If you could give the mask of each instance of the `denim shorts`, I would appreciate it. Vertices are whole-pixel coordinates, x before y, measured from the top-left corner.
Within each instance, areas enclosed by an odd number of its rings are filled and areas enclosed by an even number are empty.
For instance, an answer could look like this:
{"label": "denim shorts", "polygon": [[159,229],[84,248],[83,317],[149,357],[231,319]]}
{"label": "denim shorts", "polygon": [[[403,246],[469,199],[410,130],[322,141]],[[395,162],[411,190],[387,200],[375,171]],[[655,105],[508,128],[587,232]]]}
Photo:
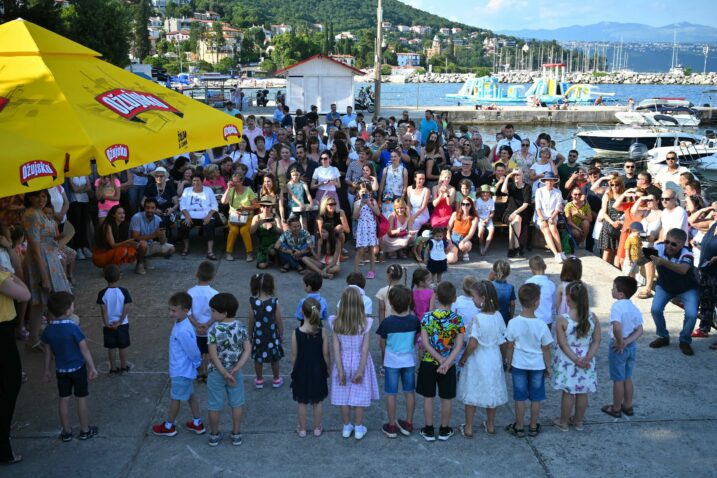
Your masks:
{"label": "denim shorts", "polygon": [[458,245],[465,237],[466,236],[453,232],[451,234],[451,240],[454,245],[458,246]]}
{"label": "denim shorts", "polygon": [[544,401],[546,397],[544,374],[545,370],[526,370],[512,367],[513,397],[514,401],[521,401],[530,400],[531,402]]}
{"label": "denim shorts", "polygon": [[194,380],[186,377],[171,377],[171,386],[170,395],[171,399],[176,400],[184,401],[189,400],[193,393],[193,384]]}
{"label": "denim shorts", "polygon": [[217,370],[213,370],[208,374],[207,385],[207,409],[210,411],[222,411],[226,397],[230,408],[235,408],[244,405],[245,400],[244,395],[244,384],[242,372],[235,373],[236,384],[232,386],[228,384],[222,375]]}
{"label": "denim shorts", "polygon": [[609,372],[611,380],[617,382],[623,381],[631,379],[636,359],[636,343],[634,342],[625,347],[622,354],[615,352],[612,347],[613,341],[610,342],[608,359],[609,361]]}
{"label": "denim shorts", "polygon": [[398,393],[399,378],[403,387],[403,392],[407,393],[415,391],[415,367],[392,368],[388,367],[384,367],[385,375],[385,394],[394,395]]}

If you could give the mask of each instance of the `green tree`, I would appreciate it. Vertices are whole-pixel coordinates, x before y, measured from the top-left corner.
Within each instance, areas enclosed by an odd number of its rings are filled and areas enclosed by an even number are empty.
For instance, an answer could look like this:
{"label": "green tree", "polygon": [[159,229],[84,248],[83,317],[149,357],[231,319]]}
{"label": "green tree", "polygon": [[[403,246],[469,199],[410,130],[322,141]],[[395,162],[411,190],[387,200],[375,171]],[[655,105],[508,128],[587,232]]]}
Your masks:
{"label": "green tree", "polygon": [[225,57],[216,64],[214,66],[215,71],[223,73],[228,73],[232,70],[237,70],[237,63],[233,57]]}
{"label": "green tree", "polygon": [[64,26],[60,17],[61,8],[52,0],[1,0],[0,3],[2,13],[0,16],[0,23],[12,20],[17,18],[21,18],[39,25],[45,28],[60,34],[64,34]]}
{"label": "green tree", "polygon": [[128,11],[119,0],[72,0],[70,6],[62,9],[61,16],[67,36],[85,46],[101,53],[104,59],[118,66],[126,66],[129,62],[129,45],[130,23]]}
{"label": "green tree", "polygon": [[190,23],[189,38],[189,49],[187,50],[197,53],[198,51],[198,45],[199,41],[205,39],[206,35],[206,25],[203,23],[195,21]]}
{"label": "green tree", "polygon": [[259,66],[259,68],[263,71],[268,73],[272,73],[278,70],[276,63],[272,60],[268,58],[261,62]]}
{"label": "green tree", "polygon": [[151,8],[148,0],[139,0],[133,8],[133,36],[132,51],[135,58],[141,59],[145,57],[150,53],[151,47],[151,43],[149,37],[148,23],[151,12]]}
{"label": "green tree", "polygon": [[214,47],[215,51],[215,63],[218,63],[218,59],[220,50],[226,43],[223,33],[223,26],[221,22],[214,22],[212,26],[212,43]]}

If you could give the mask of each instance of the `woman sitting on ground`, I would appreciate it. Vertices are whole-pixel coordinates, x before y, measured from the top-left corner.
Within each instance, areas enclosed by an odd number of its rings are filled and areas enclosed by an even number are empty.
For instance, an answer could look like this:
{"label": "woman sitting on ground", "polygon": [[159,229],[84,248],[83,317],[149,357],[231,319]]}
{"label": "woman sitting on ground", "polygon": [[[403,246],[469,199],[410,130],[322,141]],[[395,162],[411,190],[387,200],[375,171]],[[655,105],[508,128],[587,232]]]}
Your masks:
{"label": "woman sitting on ground", "polygon": [[124,208],[120,205],[116,205],[110,210],[106,219],[98,229],[95,248],[93,252],[93,262],[97,267],[102,268],[110,264],[120,265],[125,264],[135,263],[137,255],[141,248],[146,246],[130,237],[129,223],[125,221],[126,217]]}
{"label": "woman sitting on ground", "polygon": [[478,223],[478,218],[473,200],[469,197],[464,197],[460,204],[460,209],[452,214],[449,221],[447,236],[455,247],[451,247],[447,252],[447,260],[449,264],[453,264],[458,261],[458,257],[462,252],[462,260],[466,262],[470,260],[469,253],[472,249],[472,241],[475,234]]}
{"label": "woman sitting on ground", "polygon": [[180,200],[180,207],[183,217],[180,226],[180,237],[183,242],[182,256],[187,256],[189,252],[189,235],[192,229],[196,227],[202,227],[203,231],[203,236],[207,243],[207,258],[211,260],[217,259],[213,251],[214,240],[215,238],[216,216],[218,209],[218,204],[215,196],[211,188],[203,185],[203,177],[201,173],[195,172],[192,181],[192,187],[185,189]]}
{"label": "woman sitting on ground", "polygon": [[266,269],[274,257],[276,252],[274,245],[282,231],[280,221],[274,210],[275,204],[274,200],[270,197],[263,197],[259,202],[260,212],[252,217],[250,231],[251,235],[256,241],[256,250],[257,268],[262,269]]}
{"label": "woman sitting on ground", "polygon": [[234,258],[232,255],[237,236],[241,235],[242,241],[246,251],[246,261],[250,262],[254,260],[253,248],[251,232],[252,217],[258,206],[255,193],[248,187],[243,184],[243,174],[237,172],[229,183],[226,191],[221,198],[221,203],[229,206],[228,233],[226,245],[225,259],[232,262]]}
{"label": "woman sitting on ground", "polygon": [[350,229],[347,218],[343,210],[338,209],[338,202],[331,196],[325,195],[320,204],[319,213],[317,220],[317,228],[320,232],[317,249],[317,253],[320,259],[327,264],[326,272],[333,274],[337,274],[340,270],[340,258],[345,241]]}
{"label": "woman sitting on ground", "polygon": [[388,259],[396,259],[396,252],[401,259],[407,258],[407,250],[413,243],[415,239],[415,235],[412,231],[410,218],[407,212],[407,207],[406,202],[401,198],[394,200],[393,211],[388,218],[389,227],[388,231],[381,239],[381,250],[388,255]]}

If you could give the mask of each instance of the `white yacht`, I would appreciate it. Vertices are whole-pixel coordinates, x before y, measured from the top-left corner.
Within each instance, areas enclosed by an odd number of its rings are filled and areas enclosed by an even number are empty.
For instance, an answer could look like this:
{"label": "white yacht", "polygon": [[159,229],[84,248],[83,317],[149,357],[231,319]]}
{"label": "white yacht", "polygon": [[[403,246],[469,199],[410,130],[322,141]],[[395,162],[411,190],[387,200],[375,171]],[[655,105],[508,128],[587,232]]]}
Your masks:
{"label": "white yacht", "polygon": [[676,107],[670,108],[664,107],[653,110],[640,110],[621,112],[615,113],[615,117],[623,124],[629,125],[650,126],[683,127],[695,127],[699,126],[701,119],[699,112],[691,108],[685,107]]}
{"label": "white yacht", "polygon": [[660,127],[625,125],[610,126],[604,125],[584,125],[579,127],[575,137],[579,138],[599,154],[627,154],[631,145],[635,143],[642,143],[649,149],[679,145],[683,143],[700,143],[705,136],[684,131]]}

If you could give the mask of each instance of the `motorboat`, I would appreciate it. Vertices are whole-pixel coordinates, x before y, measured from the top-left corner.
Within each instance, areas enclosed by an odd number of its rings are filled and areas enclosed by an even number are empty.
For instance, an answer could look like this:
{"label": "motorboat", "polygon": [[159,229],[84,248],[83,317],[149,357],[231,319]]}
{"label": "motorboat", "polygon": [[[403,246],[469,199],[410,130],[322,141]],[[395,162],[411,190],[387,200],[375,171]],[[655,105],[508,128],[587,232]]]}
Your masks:
{"label": "motorboat", "polygon": [[703,135],[672,129],[657,127],[626,125],[609,126],[603,125],[580,125],[575,135],[599,154],[626,154],[633,143],[642,143],[649,149],[672,146],[677,146],[683,143],[699,143],[704,139]]}
{"label": "motorboat", "polygon": [[701,120],[699,112],[693,108],[683,107],[661,107],[654,110],[640,110],[615,113],[615,117],[623,124],[629,125],[652,126],[683,127],[696,127],[700,124]]}
{"label": "motorboat", "polygon": [[550,63],[542,65],[542,76],[533,83],[526,93],[526,100],[528,105],[533,106],[545,106],[559,104],[593,104],[597,98],[601,98],[601,103],[608,97],[613,97],[615,93],[598,91],[594,85],[584,84],[576,84],[571,86],[565,79],[565,72],[566,64],[562,63]]}
{"label": "motorboat", "polygon": [[695,105],[683,97],[657,97],[655,98],[648,98],[643,100],[638,103],[635,109],[636,111],[647,110],[655,110],[661,108],[674,108],[681,107],[690,108]]}
{"label": "motorboat", "polygon": [[510,85],[506,87],[501,87],[497,77],[487,76],[468,79],[457,93],[451,94],[447,94],[445,98],[456,100],[461,100],[480,104],[485,103],[522,104],[525,100],[525,87],[522,85]]}
{"label": "motorboat", "polygon": [[717,153],[712,155],[708,156],[702,158],[698,167],[701,170],[712,173],[717,173]]}
{"label": "motorboat", "polygon": [[679,165],[691,168],[696,167],[701,168],[705,159],[711,156],[717,155],[717,139],[713,130],[706,130],[706,135],[700,142],[694,143],[681,143],[675,146],[669,146],[654,148],[649,150],[646,155],[648,159],[647,164],[648,171],[655,173],[666,166],[666,155],[669,153],[676,153]]}

